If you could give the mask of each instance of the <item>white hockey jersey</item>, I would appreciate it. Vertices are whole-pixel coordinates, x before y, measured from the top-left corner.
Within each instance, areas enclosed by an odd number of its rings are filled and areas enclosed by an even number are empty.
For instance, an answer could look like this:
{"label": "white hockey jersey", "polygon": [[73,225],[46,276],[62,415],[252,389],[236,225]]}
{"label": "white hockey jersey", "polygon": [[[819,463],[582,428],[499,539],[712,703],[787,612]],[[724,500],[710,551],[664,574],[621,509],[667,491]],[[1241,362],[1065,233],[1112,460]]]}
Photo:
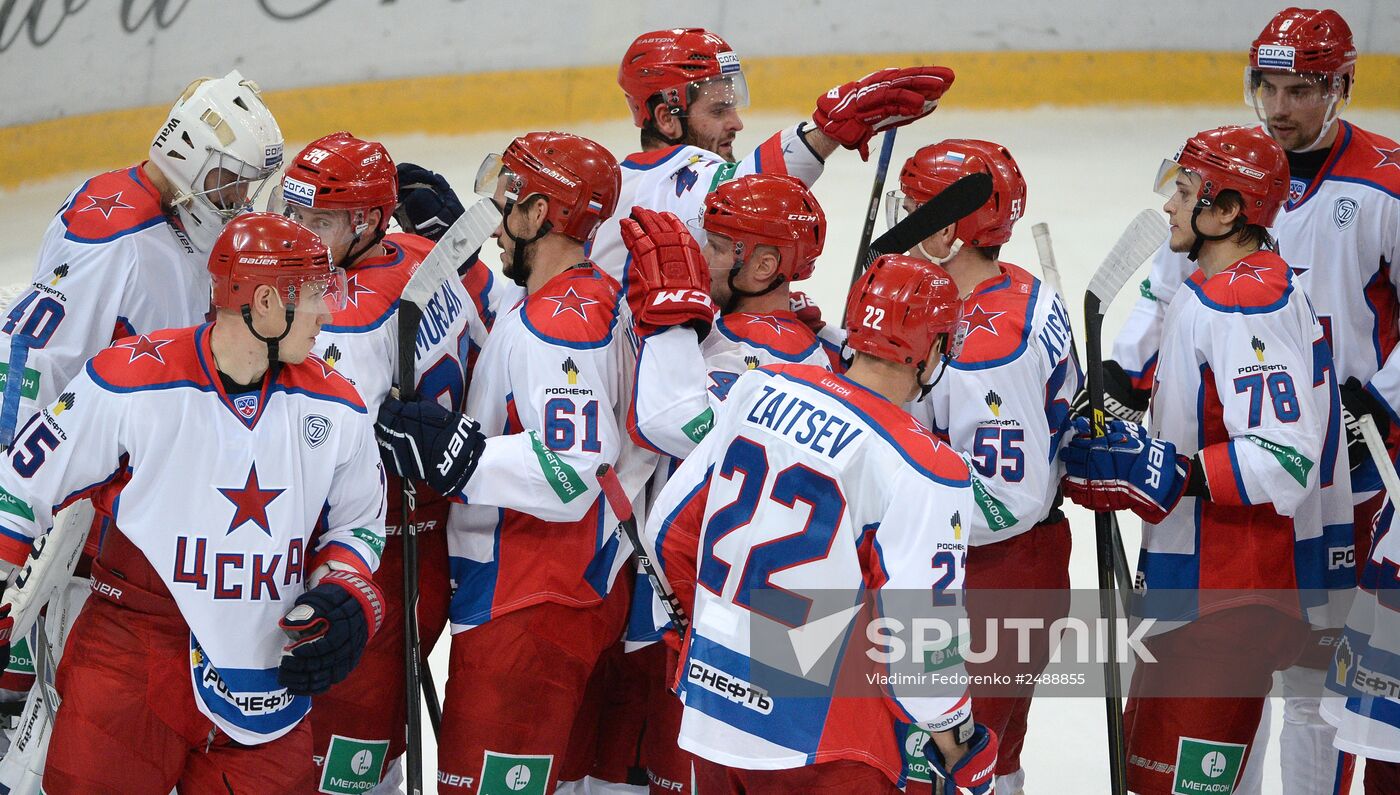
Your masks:
{"label": "white hockey jersey", "polygon": [[1392,502],[1382,512],[1371,555],[1361,575],[1359,587],[1325,682],[1328,697],[1322,699],[1320,712],[1327,721],[1338,728],[1334,743],[1341,750],[1372,759],[1400,764],[1400,533],[1394,532],[1397,515]]}
{"label": "white hockey jersey", "polygon": [[[1394,266],[1400,250],[1400,144],[1342,121],[1339,135],[1320,173],[1301,192],[1298,185],[1271,230],[1278,242],[1280,255],[1289,263],[1312,304],[1332,350],[1339,384],[1355,376],[1391,410],[1393,431],[1387,444],[1393,448],[1400,440],[1400,358],[1392,355],[1400,335],[1400,301],[1396,300],[1400,276]],[[1171,252],[1164,244],[1152,260],[1151,270],[1127,322],[1114,343],[1113,357],[1143,389],[1150,386],[1166,310],[1183,281],[1196,268],[1184,255]],[[1368,462],[1353,475],[1354,499],[1358,502],[1381,487],[1374,467]]]}
{"label": "white hockey jersey", "polygon": [[[902,780],[901,723],[919,722],[944,731],[970,715],[971,702],[962,684],[947,687],[880,680],[884,668],[863,652],[865,618],[848,622],[822,648],[844,648],[841,677],[823,682],[802,678],[794,696],[754,681],[765,666],[752,656],[755,629],[786,640],[790,629],[811,627],[809,595],[841,588],[853,610],[863,590],[920,594],[923,606],[931,593],[936,603],[961,588],[966,551],[963,528],[974,507],[967,465],[898,407],[852,381],[811,365],[782,365],[745,372],[734,385],[713,429],[675,472],[650,514],[645,534],[692,619],[677,674],[684,707],[679,746],[716,763],[746,769],[785,769],[845,759],[875,766],[896,782]],[[876,679],[858,675],[869,687],[853,694],[846,676],[868,665]],[[941,672],[957,683],[961,657],[950,653]],[[872,620],[882,615],[884,601],[869,599]]]}
{"label": "white hockey jersey", "polygon": [[[385,255],[361,261],[347,270],[347,303],[318,334],[315,349],[320,357],[355,385],[371,416],[377,416],[378,408],[398,378],[398,305],[403,289],[434,243],[417,235],[391,234],[384,238]],[[482,297],[469,295],[462,280],[448,279],[425,305],[414,350],[417,394],[424,400],[434,400],[452,411],[464,410],[468,370],[486,339],[487,328],[480,313],[487,304]],[[414,520],[420,532],[444,529],[446,509],[440,498],[420,483]],[[388,531],[395,534],[401,521],[402,485],[391,472],[388,487]]]}
{"label": "white hockey jersey", "polygon": [[384,476],[369,416],[352,385],[317,357],[283,368],[257,392],[230,398],[224,391],[210,350],[210,325],[130,337],[99,353],[54,401],[26,424],[0,471],[0,557],[22,563],[32,539],[49,528],[57,509],[119,477],[130,477],[113,508],[115,524],[163,579],[190,631],[190,682],[198,709],[234,740],[247,744],[265,743],[290,731],[310,708],[310,698],[290,695],[277,684],[277,670],[286,638],[276,624],[305,590],[304,577],[326,556],[342,560],[370,575],[377,567],[384,540]]}
{"label": "white hockey jersey", "polygon": [[[741,161],[730,163],[715,153],[694,146],[677,145],[631,155],[620,163],[622,180],[617,208],[613,216],[601,224],[587,250],[590,259],[621,284],[625,294],[628,280],[629,255],[621,240],[620,220],[628,217],[633,206],[641,206],[658,212],[667,211],[688,223],[699,218],[707,195],[725,181],[752,173],[789,174],[810,186],[821,174],[825,163],[802,139],[800,132],[808,123],[804,122],[774,134]],[[690,224],[691,231],[703,247],[705,233],[695,224]]]}
{"label": "white hockey jersey", "polygon": [[497,320],[479,358],[468,398],[468,410],[490,437],[475,472],[451,511],[449,545],[452,578],[456,586],[450,610],[453,632],[464,631],[509,612],[543,602],[583,607],[598,604],[610,589],[631,548],[619,539],[617,518],[602,499],[595,472],[602,463],[614,464],[629,496],[639,494],[656,458],[625,442],[623,421],[635,352],[619,316],[618,283],[588,262],[560,273]]}
{"label": "white hockey jersey", "polygon": [[963,317],[966,325],[961,352],[924,400],[911,403],[907,409],[963,455],[974,471],[973,483],[980,509],[971,518],[970,544],[989,544],[1022,534],[1046,518],[1055,503],[1063,470],[1058,455],[1069,426],[1071,401],[1082,385],[1082,374],[1075,358],[1069,318],[1061,298],[1050,287],[1016,265],[1001,263],[1001,274],[978,285],[964,301]]}
{"label": "white hockey jersey", "polygon": [[677,459],[686,457],[712,425],[713,414],[743,372],[772,364],[814,364],[833,371],[840,368],[839,350],[818,337],[789,310],[765,314],[733,313],[716,317],[711,333],[698,344],[694,332],[682,327],[668,328],[640,340],[634,389],[629,410],[628,430],[634,442],[646,448]]}
{"label": "white hockey jersey", "polygon": [[12,366],[23,373],[18,403],[4,406],[0,396],[0,427],[19,428],[42,407],[51,404],[65,384],[79,374],[85,362],[116,339],[160,329],[186,327],[203,321],[210,308],[210,284],[206,255],[195,250],[162,210],[158,191],[141,168],[144,164],[106,173],[90,179],[68,197],[47,228],[41,244],[30,291],[19,294],[9,307],[0,335],[0,377]]}
{"label": "white hockey jersey", "polygon": [[[1162,524],[1144,524],[1137,585],[1146,590],[1145,615],[1165,620],[1188,619],[1238,603],[1264,603],[1294,615],[1304,610],[1317,626],[1338,626],[1341,618],[1327,613],[1355,582],[1351,554],[1351,498],[1344,450],[1340,449],[1340,402],[1324,333],[1286,263],[1274,253],[1257,251],[1208,279],[1197,269],[1176,294],[1166,314],[1151,406],[1151,431],[1188,457],[1200,451],[1212,499],[1185,496]],[[1211,596],[1210,590],[1229,590],[1229,596]]]}

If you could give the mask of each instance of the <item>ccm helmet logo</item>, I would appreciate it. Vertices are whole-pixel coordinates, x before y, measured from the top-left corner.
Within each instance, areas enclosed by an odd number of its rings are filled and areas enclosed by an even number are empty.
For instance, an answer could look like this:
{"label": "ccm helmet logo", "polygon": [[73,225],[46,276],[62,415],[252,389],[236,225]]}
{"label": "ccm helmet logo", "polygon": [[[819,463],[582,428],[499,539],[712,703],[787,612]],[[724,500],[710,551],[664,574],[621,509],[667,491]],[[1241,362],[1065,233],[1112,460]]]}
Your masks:
{"label": "ccm helmet logo", "polygon": [[788,220],[810,222],[815,222],[819,219],[813,214],[790,213],[787,217]]}

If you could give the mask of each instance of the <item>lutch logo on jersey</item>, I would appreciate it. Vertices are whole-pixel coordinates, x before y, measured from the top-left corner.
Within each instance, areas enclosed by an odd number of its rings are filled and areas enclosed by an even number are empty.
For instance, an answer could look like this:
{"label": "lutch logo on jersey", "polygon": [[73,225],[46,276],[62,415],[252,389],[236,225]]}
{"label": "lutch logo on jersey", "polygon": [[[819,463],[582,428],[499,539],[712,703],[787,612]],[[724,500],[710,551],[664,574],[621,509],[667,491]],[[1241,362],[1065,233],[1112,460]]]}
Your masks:
{"label": "lutch logo on jersey", "polygon": [[49,281],[50,286],[56,286],[64,277],[68,275],[70,269],[68,264],[65,263],[53,269],[53,278]]}
{"label": "lutch logo on jersey", "polygon": [[327,417],[312,414],[305,417],[303,421],[303,435],[308,446],[312,449],[319,447],[328,438],[331,427],[331,422]]}
{"label": "lutch logo on jersey", "polygon": [[575,362],[570,357],[565,359],[561,367],[562,371],[567,375],[567,383],[571,386],[576,385],[579,370]]}
{"label": "lutch logo on jersey", "polygon": [[1266,346],[1257,336],[1253,336],[1251,341],[1251,345],[1259,362],[1264,362],[1264,353]]}
{"label": "lutch logo on jersey", "polygon": [[1340,687],[1345,688],[1348,684],[1349,675],[1353,660],[1352,652],[1348,641],[1344,635],[1334,654],[1335,682]]}
{"label": "lutch logo on jersey", "polygon": [[749,370],[757,369],[760,365],[760,361],[757,356],[745,356],[744,359],[746,365]]}
{"label": "lutch logo on jersey", "polygon": [[1358,213],[1358,201],[1348,197],[1342,197],[1337,199],[1334,205],[1333,220],[1338,230],[1345,230],[1355,221]]}
{"label": "lutch logo on jersey", "polygon": [[53,416],[57,417],[67,410],[71,409],[75,403],[75,395],[71,392],[64,392],[57,400],[51,412]]}
{"label": "lutch logo on jersey", "polygon": [[333,369],[342,356],[341,352],[337,345],[333,344],[327,348],[322,357],[327,364]]}
{"label": "lutch logo on jersey", "polygon": [[954,540],[961,540],[962,530],[962,523],[961,516],[959,511],[955,511],[951,518],[950,523],[954,536]]}

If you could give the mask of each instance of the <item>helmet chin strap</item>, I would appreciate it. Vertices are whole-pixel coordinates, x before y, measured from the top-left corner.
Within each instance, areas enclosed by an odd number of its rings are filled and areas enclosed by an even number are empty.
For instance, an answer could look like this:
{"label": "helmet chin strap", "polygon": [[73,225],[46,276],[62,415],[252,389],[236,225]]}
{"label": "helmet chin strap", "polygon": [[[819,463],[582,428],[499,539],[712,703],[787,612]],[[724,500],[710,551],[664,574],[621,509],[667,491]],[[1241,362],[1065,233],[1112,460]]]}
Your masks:
{"label": "helmet chin strap", "polygon": [[516,284],[521,287],[526,287],[529,275],[525,267],[525,257],[527,247],[547,235],[552,229],[552,222],[545,220],[536,234],[528,238],[516,236],[510,229],[508,224],[503,220],[502,227],[514,245],[510,272],[505,274]]}
{"label": "helmet chin strap", "polygon": [[1187,255],[1189,261],[1196,262],[1204,242],[1224,240],[1234,235],[1245,226],[1242,216],[1238,216],[1230,229],[1223,233],[1216,235],[1207,235],[1200,230],[1197,222],[1199,216],[1204,209],[1211,206],[1210,201],[1202,200],[1196,203],[1191,216],[1191,228],[1196,237]]}
{"label": "helmet chin strap", "polygon": [[245,324],[252,335],[266,345],[268,358],[268,369],[274,379],[280,366],[279,351],[279,342],[289,334],[292,324],[296,307],[290,304],[285,306],[285,323],[283,332],[275,337],[267,337],[258,333],[254,327],[252,318],[250,304],[244,304],[240,311]]}
{"label": "helmet chin strap", "polygon": [[948,254],[942,257],[937,257],[933,255],[924,247],[925,241],[921,241],[918,245],[918,250],[934,264],[940,266],[944,265],[956,256],[960,251],[963,244],[960,239],[955,239],[949,250]]}
{"label": "helmet chin strap", "polygon": [[945,341],[940,355],[941,366],[932,382],[924,383],[923,376],[927,361],[920,364],[916,372],[916,378],[920,391],[920,395],[916,400],[921,402],[929,395],[931,391],[941,380],[948,370],[953,357],[948,351],[948,344],[947,335],[943,334]]}

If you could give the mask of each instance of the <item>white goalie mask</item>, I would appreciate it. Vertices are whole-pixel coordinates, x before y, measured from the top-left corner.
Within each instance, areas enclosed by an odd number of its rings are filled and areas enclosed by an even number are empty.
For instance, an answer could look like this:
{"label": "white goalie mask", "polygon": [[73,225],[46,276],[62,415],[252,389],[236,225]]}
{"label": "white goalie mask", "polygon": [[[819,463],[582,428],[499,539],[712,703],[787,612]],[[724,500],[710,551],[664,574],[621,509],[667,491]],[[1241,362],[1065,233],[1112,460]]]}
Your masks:
{"label": "white goalie mask", "polygon": [[151,143],[150,160],[178,191],[171,202],[188,239],[199,251],[209,251],[226,223],[240,213],[252,210],[254,200],[283,163],[283,136],[274,118],[262,99],[257,85],[235,70],[220,79],[204,78],[189,84]]}

